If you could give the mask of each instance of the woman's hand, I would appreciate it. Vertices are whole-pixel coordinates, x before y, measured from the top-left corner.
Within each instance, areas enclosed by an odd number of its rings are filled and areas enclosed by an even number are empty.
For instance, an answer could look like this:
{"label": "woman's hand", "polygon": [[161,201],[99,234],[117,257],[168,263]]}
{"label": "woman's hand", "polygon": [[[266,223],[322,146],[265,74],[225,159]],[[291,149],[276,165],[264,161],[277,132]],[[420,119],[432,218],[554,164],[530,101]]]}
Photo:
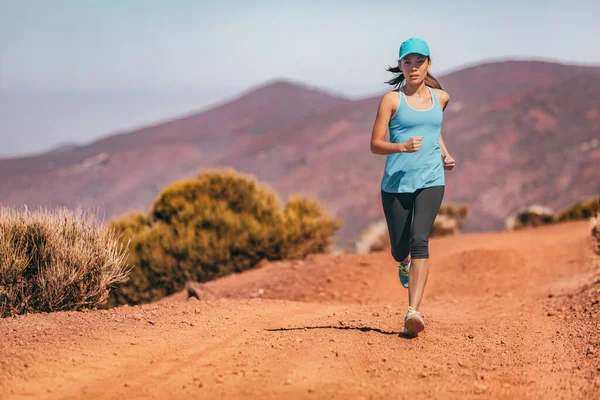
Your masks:
{"label": "woman's hand", "polygon": [[447,170],[451,170],[454,168],[455,164],[455,160],[448,154],[447,155],[443,157],[444,169]]}
{"label": "woman's hand", "polygon": [[411,137],[407,142],[403,143],[402,150],[402,152],[408,152],[410,153],[418,151],[421,148],[422,144],[423,136],[414,136],[416,137]]}

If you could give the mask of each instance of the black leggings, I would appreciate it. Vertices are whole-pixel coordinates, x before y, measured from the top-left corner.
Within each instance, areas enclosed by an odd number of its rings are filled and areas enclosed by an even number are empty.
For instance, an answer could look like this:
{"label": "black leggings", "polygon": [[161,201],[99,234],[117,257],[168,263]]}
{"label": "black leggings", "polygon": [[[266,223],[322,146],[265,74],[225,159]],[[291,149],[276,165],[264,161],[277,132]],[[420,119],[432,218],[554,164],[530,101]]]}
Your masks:
{"label": "black leggings", "polygon": [[444,186],[436,186],[417,190],[415,193],[395,193],[381,192],[383,208],[387,223],[391,246],[391,253],[396,261],[401,262],[410,254],[412,259],[429,259],[428,245],[432,227],[442,202],[444,191]]}

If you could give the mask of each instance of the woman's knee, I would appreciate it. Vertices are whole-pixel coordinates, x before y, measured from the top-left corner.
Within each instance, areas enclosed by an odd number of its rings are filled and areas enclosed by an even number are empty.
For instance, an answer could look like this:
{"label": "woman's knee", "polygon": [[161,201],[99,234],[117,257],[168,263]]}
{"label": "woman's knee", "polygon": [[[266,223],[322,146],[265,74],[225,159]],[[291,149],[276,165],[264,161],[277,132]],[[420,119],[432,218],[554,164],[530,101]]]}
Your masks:
{"label": "woman's knee", "polygon": [[404,244],[405,245],[392,246],[391,253],[393,257],[397,262],[401,262],[405,260],[408,257],[410,249],[408,245]]}
{"label": "woman's knee", "polygon": [[424,236],[422,237],[416,236],[411,240],[410,247],[411,258],[415,259],[424,258],[429,258],[429,250],[428,246],[429,242],[428,238]]}

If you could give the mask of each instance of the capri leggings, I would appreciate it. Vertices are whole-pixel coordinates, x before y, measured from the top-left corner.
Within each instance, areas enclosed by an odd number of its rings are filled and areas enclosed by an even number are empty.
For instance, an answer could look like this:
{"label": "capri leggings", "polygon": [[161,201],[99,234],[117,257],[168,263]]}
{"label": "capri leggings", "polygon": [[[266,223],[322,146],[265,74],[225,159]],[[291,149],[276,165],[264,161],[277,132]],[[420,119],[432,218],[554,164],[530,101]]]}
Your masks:
{"label": "capri leggings", "polygon": [[381,192],[383,208],[388,228],[392,255],[396,261],[401,262],[410,254],[412,259],[429,259],[429,237],[436,217],[442,202],[444,191],[444,186],[436,186],[417,190],[415,193],[395,193]]}

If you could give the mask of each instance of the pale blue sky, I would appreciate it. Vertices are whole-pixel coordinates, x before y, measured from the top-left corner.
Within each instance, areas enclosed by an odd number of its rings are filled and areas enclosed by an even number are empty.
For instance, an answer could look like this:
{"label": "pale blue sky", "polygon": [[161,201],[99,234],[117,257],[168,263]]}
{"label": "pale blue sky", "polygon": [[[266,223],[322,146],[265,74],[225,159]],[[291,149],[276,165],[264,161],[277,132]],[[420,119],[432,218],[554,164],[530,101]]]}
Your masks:
{"label": "pale blue sky", "polygon": [[[444,1],[305,1],[77,0],[0,0],[0,108],[0,140],[0,156],[39,150],[66,140],[85,141],[114,130],[129,128],[202,108],[271,79],[287,78],[353,97],[367,96],[385,89],[381,82],[389,77],[383,68],[394,63],[400,42],[410,36],[419,36],[429,41],[434,63],[433,72],[439,74],[483,61],[510,58],[556,60],[567,63],[600,65],[600,4],[596,0]],[[52,121],[35,105],[39,95],[59,94],[66,104]],[[88,110],[78,112],[78,122],[74,124],[69,99],[85,109],[85,99],[94,97]],[[48,131],[37,147],[23,137],[35,137],[41,126],[48,127],[51,121],[54,128]],[[134,107],[127,99],[136,94],[140,97]],[[110,119],[118,108],[120,115]],[[14,105],[21,101],[25,108]]]}

